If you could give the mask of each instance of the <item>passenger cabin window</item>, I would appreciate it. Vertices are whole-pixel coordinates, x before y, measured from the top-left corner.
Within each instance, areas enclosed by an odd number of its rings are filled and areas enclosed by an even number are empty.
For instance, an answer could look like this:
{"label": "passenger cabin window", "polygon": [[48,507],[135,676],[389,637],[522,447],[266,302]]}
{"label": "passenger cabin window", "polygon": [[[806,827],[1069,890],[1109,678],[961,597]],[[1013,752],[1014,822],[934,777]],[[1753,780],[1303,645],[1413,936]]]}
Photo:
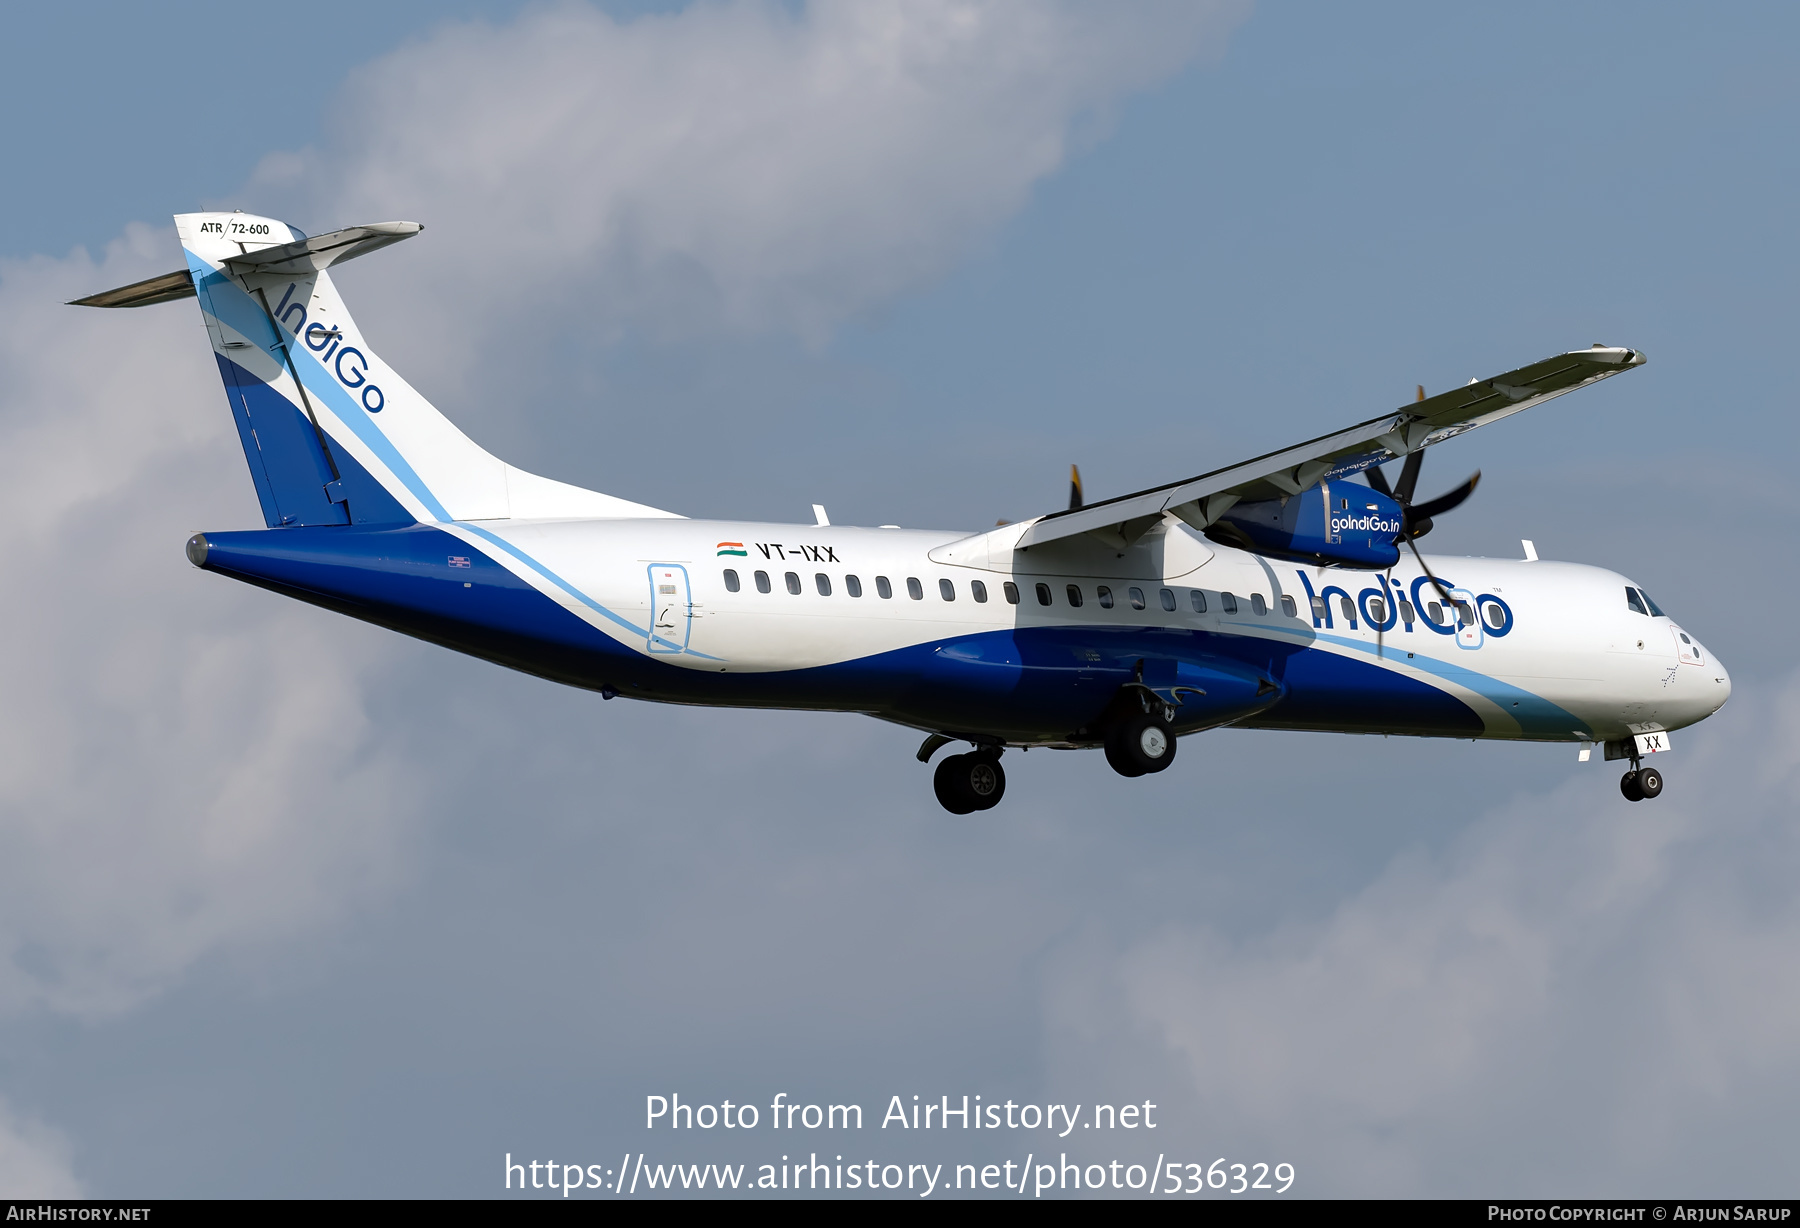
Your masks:
{"label": "passenger cabin window", "polygon": [[1106,586],[1097,586],[1097,599],[1100,606],[1107,609],[1114,608],[1114,599],[1111,589]]}
{"label": "passenger cabin window", "polygon": [[1458,600],[1455,604],[1459,624],[1463,626],[1470,626],[1474,624],[1474,614],[1470,604]]}
{"label": "passenger cabin window", "polygon": [[1410,602],[1402,599],[1397,602],[1401,619],[1406,625],[1411,626],[1416,622],[1416,610]]}
{"label": "passenger cabin window", "polygon": [[1190,590],[1190,603],[1192,610],[1196,613],[1206,613],[1208,608],[1205,593],[1200,590]]}
{"label": "passenger cabin window", "polygon": [[876,590],[879,597],[883,599],[891,599],[893,594],[892,588],[888,577],[884,576],[876,576]]}
{"label": "passenger cabin window", "polygon": [[1351,599],[1347,597],[1340,597],[1340,612],[1343,618],[1353,623],[1355,622],[1355,608]]}
{"label": "passenger cabin window", "polygon": [[772,591],[770,578],[767,572],[759,570],[754,573],[755,586],[759,592],[766,594]]}
{"label": "passenger cabin window", "polygon": [[725,569],[723,573],[724,580],[727,591],[734,593],[740,591],[740,580],[737,572],[732,569]]}
{"label": "passenger cabin window", "polygon": [[1222,612],[1229,614],[1236,614],[1239,610],[1236,596],[1228,591],[1220,593]]}
{"label": "passenger cabin window", "polygon": [[947,602],[953,602],[955,599],[955,589],[952,581],[948,579],[940,579],[938,583],[940,594],[943,600]]}
{"label": "passenger cabin window", "polygon": [[1132,610],[1142,610],[1146,608],[1146,602],[1142,589],[1132,586],[1128,591],[1128,597]]}
{"label": "passenger cabin window", "polygon": [[784,577],[787,590],[791,595],[799,595],[802,591],[802,585],[798,574],[793,572],[787,572]]}
{"label": "passenger cabin window", "polygon": [[1381,597],[1372,597],[1369,601],[1369,611],[1371,620],[1377,623],[1385,623],[1387,619],[1386,603]]}
{"label": "passenger cabin window", "polygon": [[1309,600],[1313,617],[1322,621],[1328,616],[1327,604],[1323,598],[1315,595]]}
{"label": "passenger cabin window", "polygon": [[923,600],[923,589],[920,580],[915,577],[908,577],[906,583],[909,596],[912,600]]}
{"label": "passenger cabin window", "polygon": [[1492,629],[1498,630],[1503,622],[1503,614],[1497,605],[1491,604],[1486,608],[1485,615],[1486,621]]}
{"label": "passenger cabin window", "polygon": [[1066,591],[1069,603],[1072,607],[1079,608],[1083,603],[1083,598],[1081,590],[1078,585],[1071,584],[1066,586]]}
{"label": "passenger cabin window", "polygon": [[1003,585],[1003,591],[1006,601],[1010,604],[1015,605],[1019,604],[1020,594],[1017,585],[1011,581],[1005,581]]}
{"label": "passenger cabin window", "polygon": [[1052,594],[1049,586],[1044,583],[1036,583],[1035,588],[1036,597],[1039,604],[1046,607],[1052,605]]}
{"label": "passenger cabin window", "polygon": [[1263,616],[1267,614],[1268,608],[1266,601],[1262,594],[1256,593],[1251,596],[1251,601],[1253,613],[1257,616]]}
{"label": "passenger cabin window", "polygon": [[845,585],[848,595],[854,598],[860,598],[863,594],[860,578],[855,575],[849,573],[845,578]]}
{"label": "passenger cabin window", "polygon": [[1443,620],[1443,609],[1441,603],[1434,601],[1428,604],[1428,614],[1431,621],[1435,624],[1442,624]]}
{"label": "passenger cabin window", "polygon": [[1164,611],[1173,613],[1176,609],[1177,605],[1174,593],[1169,588],[1160,589],[1160,602]]}
{"label": "passenger cabin window", "polygon": [[971,592],[974,599],[977,603],[985,603],[988,599],[988,593],[984,582],[980,580],[973,580],[971,583]]}
{"label": "passenger cabin window", "polygon": [[1642,615],[1648,616],[1648,612],[1643,602],[1634,588],[1626,587],[1625,591],[1628,607],[1633,611]]}
{"label": "passenger cabin window", "polygon": [[1297,603],[1292,595],[1283,594],[1281,598],[1282,609],[1285,616],[1292,618],[1297,616]]}
{"label": "passenger cabin window", "polygon": [[816,573],[815,578],[815,583],[818,594],[827,597],[832,595],[832,585],[829,576],[824,573]]}

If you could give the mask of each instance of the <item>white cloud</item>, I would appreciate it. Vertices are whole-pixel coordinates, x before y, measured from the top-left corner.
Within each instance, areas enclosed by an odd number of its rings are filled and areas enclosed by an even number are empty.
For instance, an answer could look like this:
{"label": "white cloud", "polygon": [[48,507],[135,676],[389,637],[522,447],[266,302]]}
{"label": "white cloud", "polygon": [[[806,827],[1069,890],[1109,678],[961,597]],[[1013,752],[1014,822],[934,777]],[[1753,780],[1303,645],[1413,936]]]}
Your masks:
{"label": "white cloud", "polygon": [[[102,313],[59,306],[76,295],[167,271],[180,257],[163,225],[130,228],[102,258],[37,259],[0,266],[0,440],[15,465],[0,506],[12,530],[0,550],[10,598],[0,607],[0,740],[0,1014],[35,1006],[93,1016],[129,1008],[205,956],[317,925],[393,874],[421,763],[389,748],[367,715],[368,698],[405,652],[393,637],[190,569],[180,549],[191,530],[258,525],[251,486],[193,304]],[[580,4],[531,12],[510,26],[454,25],[366,67],[334,106],[333,140],[263,168],[263,195],[285,176],[309,210],[339,222],[415,214],[433,224],[425,262],[390,256],[393,289],[461,320],[447,359],[507,313],[576,296],[601,303],[597,319],[672,325],[691,308],[730,328],[819,330],[940,270],[1065,159],[1073,123],[1178,67],[1230,14],[1214,6],[1152,6],[1120,12],[1007,3],[817,4],[797,16],[780,7],[738,2],[621,24]]]}
{"label": "white cloud", "polygon": [[[1207,927],[1179,926],[1115,947],[1090,936],[1079,975],[1058,980],[1055,1013],[1063,1063],[1073,1066],[1136,1046],[1140,1076],[1154,1067],[1184,1083],[1198,1121],[1230,1123],[1232,1145],[1309,1161],[1312,1193],[1618,1192],[1749,1193],[1781,1179],[1752,1145],[1758,1118],[1771,1122],[1770,1140],[1792,1135],[1791,1099],[1800,1077],[1800,909],[1790,889],[1800,857],[1791,801],[1800,782],[1800,677],[1733,707],[1689,735],[1665,766],[1671,782],[1659,801],[1631,806],[1612,787],[1620,765],[1584,769],[1548,796],[1523,799],[1485,814],[1444,855],[1407,854],[1319,923],[1283,925],[1259,937],[1228,937]],[[1736,1154],[1718,1155],[1711,1140],[1729,1136]]]}
{"label": "white cloud", "polygon": [[1064,163],[1081,124],[1103,116],[1125,94],[1167,77],[1224,34],[1248,9],[1235,1],[1101,6],[955,0],[818,0],[800,10],[744,0],[622,22],[579,3],[533,12],[508,27],[454,25],[361,69],[335,108],[322,146],[268,159],[247,196],[292,205],[321,226],[391,217],[418,218],[429,226],[417,277],[394,291],[459,353],[506,320],[528,328],[572,312],[587,337],[628,325],[663,330],[791,330],[816,340],[845,317],[932,278],[1024,203],[1032,186]]}
{"label": "white cloud", "polygon": [[130,1006],[208,952],[254,942],[334,915],[364,886],[387,875],[407,768],[375,755],[359,677],[379,638],[325,615],[193,570],[181,550],[194,529],[259,525],[247,471],[192,303],[115,313],[60,306],[75,295],[168,270],[170,244],[136,227],[102,259],[37,260],[0,267],[0,445],[15,462],[0,508],[11,529],[0,547],[8,597],[0,607],[0,745],[0,1013],[37,1005],[94,1016]]}
{"label": "white cloud", "polygon": [[80,1197],[85,1192],[72,1171],[71,1146],[62,1134],[38,1122],[19,1119],[0,1101],[0,1199],[59,1199]]}

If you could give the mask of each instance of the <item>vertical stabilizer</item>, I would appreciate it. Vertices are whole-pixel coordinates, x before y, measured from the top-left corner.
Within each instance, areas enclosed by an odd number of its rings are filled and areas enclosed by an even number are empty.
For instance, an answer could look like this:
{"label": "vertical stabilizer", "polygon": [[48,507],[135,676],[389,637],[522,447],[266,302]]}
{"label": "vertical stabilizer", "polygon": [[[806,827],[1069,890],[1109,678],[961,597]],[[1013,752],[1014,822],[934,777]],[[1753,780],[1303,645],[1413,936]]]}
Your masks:
{"label": "vertical stabilizer", "polygon": [[[240,213],[194,213],[174,218],[267,524],[277,526],[495,520],[509,518],[670,516],[666,512],[521,472],[481,449],[379,358],[345,308],[327,272],[329,266],[409,237],[422,229],[415,222],[380,223],[309,237],[279,221]],[[115,303],[95,295],[90,306],[131,306],[181,295],[146,289]]]}

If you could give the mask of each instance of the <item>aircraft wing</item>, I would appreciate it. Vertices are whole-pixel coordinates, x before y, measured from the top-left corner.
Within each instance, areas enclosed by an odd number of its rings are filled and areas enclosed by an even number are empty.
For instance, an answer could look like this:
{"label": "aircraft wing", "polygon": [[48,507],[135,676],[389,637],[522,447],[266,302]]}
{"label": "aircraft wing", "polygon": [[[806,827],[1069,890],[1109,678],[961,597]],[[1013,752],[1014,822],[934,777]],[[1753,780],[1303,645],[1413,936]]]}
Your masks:
{"label": "aircraft wing", "polygon": [[1092,532],[1116,533],[1127,545],[1170,512],[1197,529],[1204,529],[1234,504],[1296,494],[1318,482],[1350,476],[1645,363],[1645,355],[1635,350],[1597,345],[1589,349],[1567,352],[1415,402],[1343,430],[1195,477],[1046,516],[1032,523],[1017,543],[1022,547]]}

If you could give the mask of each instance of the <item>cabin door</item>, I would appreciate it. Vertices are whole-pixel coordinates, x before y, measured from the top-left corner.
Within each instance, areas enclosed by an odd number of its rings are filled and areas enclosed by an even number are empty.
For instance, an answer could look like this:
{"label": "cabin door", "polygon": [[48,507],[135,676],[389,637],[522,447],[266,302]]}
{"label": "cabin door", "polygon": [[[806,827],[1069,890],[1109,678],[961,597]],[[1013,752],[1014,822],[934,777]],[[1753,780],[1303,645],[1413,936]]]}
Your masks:
{"label": "cabin door", "polygon": [[678,654],[686,650],[690,636],[693,613],[688,573],[684,565],[659,563],[647,568],[651,591],[650,622],[647,637],[647,652],[654,654]]}

